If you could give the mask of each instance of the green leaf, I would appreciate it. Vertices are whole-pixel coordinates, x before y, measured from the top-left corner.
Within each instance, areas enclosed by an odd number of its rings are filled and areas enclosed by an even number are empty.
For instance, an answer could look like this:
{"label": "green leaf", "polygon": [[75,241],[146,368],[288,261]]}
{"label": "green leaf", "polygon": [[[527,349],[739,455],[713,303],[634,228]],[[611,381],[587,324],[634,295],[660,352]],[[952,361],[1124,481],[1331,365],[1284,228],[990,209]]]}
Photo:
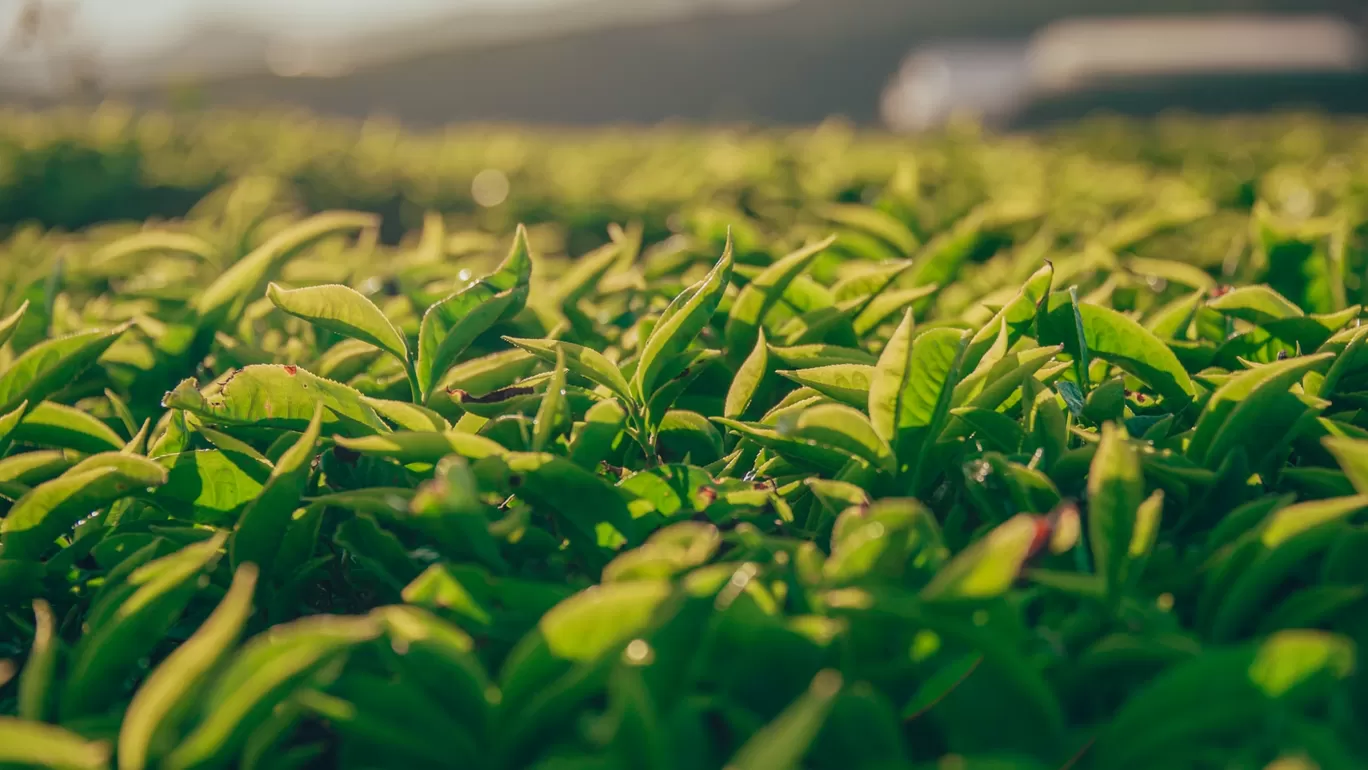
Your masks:
{"label": "green leaf", "polygon": [[244,563],[254,563],[263,575],[273,575],[275,556],[306,488],[320,435],[323,408],[320,404],[306,429],[296,442],[279,458],[259,495],[247,505],[238,521],[229,544],[230,564],[235,571]]}
{"label": "green leaf", "polygon": [[45,768],[56,770],[104,770],[109,767],[110,748],[106,743],[86,740],[76,733],[49,724],[0,716],[0,764]]}
{"label": "green leaf", "polygon": [[667,412],[661,420],[656,432],[657,451],[663,459],[682,460],[687,457],[693,463],[708,464],[717,461],[723,453],[723,437],[707,418],[696,412],[675,409]]}
{"label": "green leaf", "polygon": [[938,601],[992,598],[1006,593],[1018,578],[1027,560],[1045,545],[1048,526],[1041,517],[1025,514],[1018,514],[990,531],[958,554],[948,563],[940,569],[919,594],[927,601]]}
{"label": "green leaf", "polygon": [[1213,639],[1224,641],[1232,639],[1248,625],[1276,589],[1293,575],[1298,568],[1316,553],[1329,547],[1338,535],[1345,520],[1368,507],[1368,496],[1354,496],[1303,502],[1280,508],[1268,514],[1257,530],[1246,538],[1249,560],[1225,588],[1210,624]]}
{"label": "green leaf", "polygon": [[941,607],[895,588],[881,587],[867,590],[841,589],[826,592],[822,599],[833,615],[855,621],[866,618],[934,634],[933,639],[941,644],[948,643],[980,653],[982,661],[974,673],[997,702],[1009,704],[1017,722],[1028,728],[1022,735],[1027,736],[1032,747],[1052,753],[1058,750],[1064,736],[1064,714],[1058,697],[1038,669],[1008,637],[995,631],[995,626],[984,627],[946,612]]}
{"label": "green leaf", "polygon": [[265,722],[277,706],[288,698],[323,666],[358,645],[376,637],[381,630],[373,619],[364,617],[319,616],[305,618],[273,627],[270,631],[252,638],[215,679],[202,699],[202,719],[189,734],[166,758],[162,766],[170,770],[181,770],[221,761],[236,754],[255,728]]}
{"label": "green leaf", "polygon": [[783,346],[768,346],[768,351],[779,363],[794,369],[803,369],[840,364],[874,365],[878,358],[860,349],[818,343],[812,344],[787,347]]}
{"label": "green leaf", "polygon": [[231,586],[221,602],[192,636],[170,653],[145,679],[134,695],[121,723],[118,740],[118,770],[143,770],[152,759],[165,753],[174,737],[176,727],[186,716],[190,707],[219,664],[239,638],[251,612],[258,571],[251,563],[236,568]]}
{"label": "green leaf", "polygon": [[424,398],[429,397],[438,384],[457,362],[462,353],[481,335],[501,319],[513,315],[525,302],[527,291],[525,286],[515,287],[501,292],[495,291],[487,281],[480,281],[435,303],[424,313],[419,332],[419,346],[416,372]]}
{"label": "green leaf", "polygon": [[[499,291],[506,291],[515,287],[528,285],[532,271],[532,262],[527,229],[520,223],[515,230],[513,243],[508,254],[495,271],[483,279]],[[512,314],[521,309],[520,305],[517,309],[508,311]]]}
{"label": "green leaf", "polygon": [[755,347],[739,367],[729,387],[724,404],[723,417],[736,419],[741,418],[753,401],[769,368],[768,359],[768,346],[763,329],[758,329]]}
{"label": "green leaf", "polygon": [[609,389],[616,396],[630,403],[630,387],[618,367],[594,349],[558,340],[544,340],[503,337],[506,341],[549,363],[556,364],[559,354],[564,353],[564,364],[572,373],[586,378]]}
{"label": "green leaf", "polygon": [[572,421],[569,408],[565,398],[565,393],[567,370],[565,365],[566,353],[564,349],[557,351],[554,365],[551,376],[538,407],[533,426],[533,436],[531,448],[533,452],[543,452],[558,434],[568,430]]}
{"label": "green leaf", "polygon": [[1188,755],[1205,740],[1221,741],[1233,728],[1243,728],[1268,718],[1278,711],[1278,701],[1293,703],[1320,689],[1316,686],[1348,676],[1354,665],[1354,651],[1347,639],[1320,631],[1299,630],[1276,632],[1260,644],[1214,650],[1171,666],[1130,697],[1098,735],[1091,754],[1096,766],[1114,768],[1153,767],[1167,751],[1181,750]]}
{"label": "green leaf", "polygon": [[15,503],[0,525],[0,544],[6,559],[37,559],[53,545],[54,541],[92,511],[105,506],[125,496],[150,487],[160,486],[168,480],[167,472],[157,464],[142,458],[114,454],[126,461],[109,464],[92,464],[88,461],[73,467],[57,478],[37,486]]}
{"label": "green leaf", "polygon": [[407,673],[412,681],[478,735],[489,718],[489,713],[498,695],[475,651],[475,641],[460,628],[416,607],[388,606],[373,611],[396,650],[403,650],[397,661],[401,671]]}
{"label": "green leaf", "polygon": [[1368,440],[1328,436],[1322,439],[1322,444],[1335,458],[1357,492],[1362,495],[1368,493]]}
{"label": "green leaf", "polygon": [[557,280],[555,284],[549,291],[555,305],[562,307],[570,307],[595,290],[603,277],[618,260],[625,257],[630,259],[635,249],[629,244],[614,240],[576,259]]}
{"label": "green leaf", "polygon": [[1198,311],[1206,297],[1206,291],[1196,291],[1189,295],[1179,297],[1158,310],[1146,320],[1144,326],[1162,340],[1186,340],[1188,331]]}
{"label": "green leaf", "polygon": [[732,264],[732,245],[729,239],[720,259],[703,279],[676,297],[666,309],[643,344],[631,385],[638,403],[646,403],[658,388],[667,363],[684,352],[710,320],[720,301],[731,276]]}
{"label": "green leaf", "polygon": [[1105,578],[1109,595],[1114,597],[1125,584],[1131,545],[1135,536],[1137,513],[1144,499],[1144,481],[1138,456],[1123,428],[1109,422],[1102,427],[1102,436],[1088,473],[1088,508],[1087,519],[1088,539],[1096,572]]}
{"label": "green leaf", "polygon": [[581,467],[590,470],[596,470],[600,462],[608,458],[620,442],[627,416],[627,412],[617,400],[605,400],[597,403],[587,411],[583,425],[571,440],[570,460]]}
{"label": "green leaf", "polygon": [[12,336],[19,327],[29,306],[29,301],[25,300],[18,309],[9,315],[0,319],[0,346],[3,346]]}
{"label": "green leaf", "polygon": [[424,432],[429,431],[441,432],[452,429],[450,425],[439,413],[418,404],[363,396],[362,401],[385,420],[403,430]]}
{"label": "green leaf", "polygon": [[492,473],[521,498],[549,512],[573,530],[583,543],[598,543],[600,526],[631,544],[638,541],[636,527],[622,494],[599,477],[566,459],[542,453],[523,453],[513,452],[500,457],[489,457],[475,464],[476,474]]}
{"label": "green leaf", "polygon": [[196,520],[228,524],[235,515],[258,496],[272,471],[272,467],[252,457],[218,450],[197,450],[159,456],[155,461],[167,471],[166,483],[156,490],[151,500],[167,510],[191,514]]}
{"label": "green leaf", "polygon": [[1226,450],[1250,435],[1261,435],[1260,421],[1267,412],[1272,402],[1287,394],[1291,385],[1301,379],[1305,373],[1328,365],[1334,355],[1327,353],[1318,355],[1294,357],[1239,372],[1220,385],[1208,399],[1198,417],[1186,455],[1195,462],[1211,467],[1226,455],[1214,453],[1218,438]]}
{"label": "green leaf", "polygon": [[341,233],[378,227],[379,217],[371,212],[333,211],[312,216],[281,230],[234,264],[194,298],[191,305],[207,325],[216,327],[224,318],[236,318],[250,297],[257,297],[269,279],[286,261],[307,247],[326,237]]}
{"label": "green leaf", "polygon": [[350,287],[338,284],[314,286],[295,289],[285,289],[273,282],[267,286],[266,295],[275,306],[286,313],[302,319],[322,329],[370,344],[392,355],[402,363],[408,364],[408,351],[405,336],[389,318],[365,296]]}
{"label": "green leaf", "polygon": [[203,239],[190,233],[151,230],[134,233],[104,244],[90,255],[85,269],[101,275],[120,275],[128,266],[124,263],[134,256],[172,252],[190,254],[211,262],[219,257],[217,249]]}
{"label": "green leaf", "polygon": [[[1196,390],[1188,374],[1172,351],[1159,338],[1135,321],[1112,309],[1088,303],[1077,304],[1076,311],[1083,328],[1083,339],[1089,355],[1104,359],[1143,381],[1160,394],[1181,404],[1189,403],[1196,396]],[[1075,308],[1067,294],[1055,294],[1050,297],[1048,309],[1040,318],[1038,339],[1043,345],[1063,344],[1066,351],[1076,358],[1081,354],[1075,320]]]}
{"label": "green leaf", "polygon": [[131,412],[126,402],[116,393],[108,388],[104,388],[104,394],[119,421],[123,424],[126,433],[131,436],[138,431],[138,422]]}
{"label": "green leaf", "polygon": [[[778,303],[791,283],[809,268],[815,259],[835,242],[835,235],[809,244],[775,261],[741,289],[731,307],[724,331],[724,345],[728,362],[733,367],[739,366],[755,345],[761,331],[761,326],[770,309]],[[724,259],[730,260],[729,249]]]}
{"label": "green leaf", "polygon": [[713,417],[713,421],[747,438],[792,462],[811,467],[829,474],[834,474],[846,465],[850,457],[848,453],[815,443],[786,436],[776,428],[760,423],[746,423],[725,418]]}
{"label": "green leaf", "polygon": [[125,443],[116,432],[101,420],[78,409],[44,400],[29,411],[9,435],[12,440],[48,447],[63,448],[89,453],[95,453],[122,449]]}
{"label": "green leaf", "polygon": [[832,297],[838,304],[853,300],[871,300],[894,285],[899,277],[905,273],[913,264],[908,260],[889,260],[871,264],[866,261],[858,261],[849,263],[852,274],[843,275],[831,288]]}
{"label": "green leaf", "polygon": [[[646,626],[654,611],[671,592],[668,581],[648,580],[604,584],[580,592],[562,601],[540,618],[533,638],[524,639],[520,647],[532,644],[544,645],[547,652],[556,658],[568,661],[590,661],[617,644],[626,641]],[[503,674],[505,690],[517,690],[522,661],[516,650],[506,664]]]}
{"label": "green leaf", "polygon": [[319,404],[325,407],[323,421],[326,431],[357,435],[388,432],[388,428],[374,410],[364,402],[359,392],[345,385],[321,378],[293,365],[253,365],[230,373],[228,377],[199,390],[193,377],[183,381],[162,401],[166,407],[184,409],[213,425],[264,427],[298,431],[306,430]]}
{"label": "green leaf", "polygon": [[0,376],[0,414],[8,413],[25,400],[34,405],[75,381],[109,349],[132,324],[125,324],[106,330],[94,330],[43,341],[25,350]]}
{"label": "green leaf", "polygon": [[709,349],[694,349],[686,351],[664,366],[665,371],[670,372],[671,376],[659,385],[654,393],[646,402],[645,419],[648,431],[657,425],[664,415],[686,389],[709,369],[721,356],[720,351]]}
{"label": "green leaf", "polygon": [[896,472],[896,460],[888,443],[875,432],[867,417],[861,412],[851,407],[839,404],[819,404],[781,418],[776,427],[780,436],[827,446],[860,458],[874,467],[889,473]]}
{"label": "green leaf", "polygon": [[33,604],[35,623],[34,640],[19,681],[18,704],[17,713],[20,718],[33,721],[47,721],[51,694],[55,686],[54,676],[57,659],[59,640],[55,636],[55,622],[52,609],[48,602],[37,598]]}
{"label": "green leaf", "polygon": [[843,687],[843,680],[838,672],[828,669],[818,673],[802,696],[787,708],[773,721],[753,735],[728,762],[727,767],[737,770],[798,770],[803,758],[815,740]]}
{"label": "green leaf", "polygon": [[1158,278],[1171,283],[1175,283],[1199,290],[1209,290],[1217,284],[1209,273],[1197,266],[1180,261],[1130,256],[1125,263],[1126,269],[1137,276],[1145,278]]}
{"label": "green leaf", "polygon": [[336,528],[333,540],[380,583],[397,594],[408,583],[418,576],[419,568],[396,536],[384,528],[369,514],[360,514],[345,521]]}
{"label": "green leaf", "polygon": [[910,231],[904,223],[894,216],[874,207],[855,204],[824,204],[816,207],[814,213],[831,222],[851,227],[873,234],[892,245],[904,256],[909,255],[919,244],[916,235]]}
{"label": "green leaf", "polygon": [[12,433],[14,429],[24,417],[27,411],[28,401],[23,401],[11,411],[0,416],[0,446],[4,444]]}
{"label": "green leaf", "polygon": [[334,438],[338,445],[367,456],[391,458],[404,464],[417,463],[433,463],[450,454],[456,454],[473,460],[491,456],[500,456],[507,453],[503,446],[492,440],[481,435],[450,431],[441,433],[396,431],[382,435],[368,436],[352,439],[340,436]]}
{"label": "green leaf", "polygon": [[1210,301],[1206,306],[1222,314],[1260,325],[1280,319],[1303,316],[1304,312],[1295,304],[1267,286],[1255,285],[1235,288]]}
{"label": "green leaf", "polygon": [[776,372],[783,377],[838,401],[852,406],[863,407],[869,402],[870,389],[877,374],[875,367],[859,364],[838,364],[790,371],[784,370]]}
{"label": "green leaf", "polygon": [[35,450],[11,455],[0,461],[0,481],[17,483],[27,485],[35,485],[55,478],[75,465],[80,458],[80,454],[66,450]]}
{"label": "green leaf", "polygon": [[292,701],[328,724],[342,739],[350,756],[371,754],[386,757],[386,761],[408,766],[431,767],[448,765],[453,755],[468,756],[476,753],[477,748],[467,729],[447,716],[436,702],[410,682],[393,680],[385,676],[363,672],[343,672],[327,693],[311,689],[302,690]]}
{"label": "green leaf", "polygon": [[73,652],[73,661],[62,693],[61,712],[64,721],[102,711],[119,697],[121,686],[142,657],[150,653],[174,624],[198,588],[197,577],[216,562],[227,535],[220,533],[211,538],[141,566],[128,577],[126,589],[109,594],[101,600],[108,609],[98,606],[92,611],[89,629]]}
{"label": "green leaf", "polygon": [[948,410],[969,338],[967,334],[948,328],[932,329],[914,337],[912,315],[909,310],[881,354],[870,383],[868,409],[875,432],[890,444],[901,468],[906,469],[913,489],[920,483],[927,447],[939,433]]}
{"label": "green leaf", "polygon": [[964,422],[971,434],[988,446],[1002,452],[1014,453],[1021,447],[1027,435],[1017,422],[1003,413],[975,407],[964,407],[951,410],[951,414]]}

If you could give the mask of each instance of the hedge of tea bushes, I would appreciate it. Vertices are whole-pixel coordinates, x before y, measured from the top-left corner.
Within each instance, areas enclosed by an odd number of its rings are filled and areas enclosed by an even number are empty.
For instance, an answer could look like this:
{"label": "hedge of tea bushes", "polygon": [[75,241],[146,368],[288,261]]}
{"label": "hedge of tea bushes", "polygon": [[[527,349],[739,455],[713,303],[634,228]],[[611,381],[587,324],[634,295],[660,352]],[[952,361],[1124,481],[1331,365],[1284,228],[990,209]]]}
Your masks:
{"label": "hedge of tea bushes", "polygon": [[1093,123],[1027,137],[986,136],[967,128],[917,140],[854,132],[836,123],[803,131],[461,129],[434,136],[292,116],[134,116],[108,107],[94,115],[6,115],[0,134],[7,231],[0,246],[0,765],[72,768],[1015,768],[1360,768],[1368,759],[1368,688],[1358,656],[1368,638],[1368,330],[1360,325],[1368,259],[1362,127],[1295,116],[1224,122]]}

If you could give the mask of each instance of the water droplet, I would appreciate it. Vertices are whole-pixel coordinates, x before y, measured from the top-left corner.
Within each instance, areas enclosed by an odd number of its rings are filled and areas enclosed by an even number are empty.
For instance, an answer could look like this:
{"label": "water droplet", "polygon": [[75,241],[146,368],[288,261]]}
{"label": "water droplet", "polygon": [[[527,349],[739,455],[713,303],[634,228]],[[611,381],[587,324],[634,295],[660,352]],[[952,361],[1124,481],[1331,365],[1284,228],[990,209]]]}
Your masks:
{"label": "water droplet", "polygon": [[644,639],[634,639],[627,646],[625,652],[625,657],[628,662],[635,665],[645,665],[650,663],[653,659],[654,654],[650,645]]}

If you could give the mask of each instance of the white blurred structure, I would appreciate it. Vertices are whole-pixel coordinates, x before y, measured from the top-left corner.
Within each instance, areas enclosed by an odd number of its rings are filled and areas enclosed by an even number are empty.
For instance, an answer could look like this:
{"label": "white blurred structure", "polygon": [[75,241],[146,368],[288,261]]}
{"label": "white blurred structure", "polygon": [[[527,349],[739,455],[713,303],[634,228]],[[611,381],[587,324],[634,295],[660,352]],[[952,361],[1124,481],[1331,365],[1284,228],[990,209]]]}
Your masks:
{"label": "white blurred structure", "polygon": [[1035,99],[1101,84],[1148,78],[1180,78],[1190,76],[1363,72],[1368,64],[1368,49],[1359,30],[1343,20],[1332,16],[1269,16],[1234,14],[1199,17],[1142,17],[1064,20],[1046,26],[1022,45],[945,45],[913,52],[883,92],[881,112],[886,125],[897,130],[914,131],[939,126],[955,115],[967,114],[989,122],[1001,121]]}

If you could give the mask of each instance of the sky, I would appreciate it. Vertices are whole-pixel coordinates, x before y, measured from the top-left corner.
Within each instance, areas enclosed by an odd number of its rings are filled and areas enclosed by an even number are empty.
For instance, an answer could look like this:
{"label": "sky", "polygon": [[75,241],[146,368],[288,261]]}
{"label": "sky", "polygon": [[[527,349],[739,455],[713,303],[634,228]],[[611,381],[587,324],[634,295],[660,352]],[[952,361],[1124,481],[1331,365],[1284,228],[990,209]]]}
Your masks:
{"label": "sky", "polygon": [[[577,0],[58,0],[74,5],[81,35],[97,43],[102,54],[112,57],[145,54],[175,44],[180,37],[205,24],[225,21],[243,23],[248,26],[275,27],[292,37],[323,36],[345,36],[382,26],[398,26],[421,21],[424,17],[456,10],[535,10],[542,6],[572,3]],[[0,40],[7,39],[22,0],[0,0]]]}

